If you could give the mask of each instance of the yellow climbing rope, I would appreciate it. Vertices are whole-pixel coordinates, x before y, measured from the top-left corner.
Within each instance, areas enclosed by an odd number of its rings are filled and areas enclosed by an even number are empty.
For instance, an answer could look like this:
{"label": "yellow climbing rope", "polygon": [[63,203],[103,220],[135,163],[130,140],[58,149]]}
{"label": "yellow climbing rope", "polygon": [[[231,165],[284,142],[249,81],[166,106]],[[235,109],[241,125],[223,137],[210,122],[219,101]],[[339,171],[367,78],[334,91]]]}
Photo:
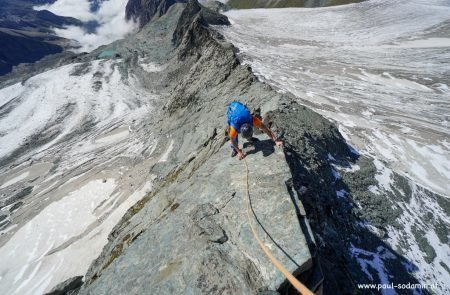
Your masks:
{"label": "yellow climbing rope", "polygon": [[281,272],[300,294],[305,295],[314,295],[314,293],[312,292],[296,278],[292,274],[274,257],[270,251],[263,243],[259,237],[251,221],[251,210],[250,203],[249,184],[248,180],[249,172],[248,165],[246,160],[244,157],[244,161],[246,168],[246,182],[247,204],[247,213],[248,221],[252,231],[253,235],[257,241],[259,245],[263,251],[270,260],[275,267]]}

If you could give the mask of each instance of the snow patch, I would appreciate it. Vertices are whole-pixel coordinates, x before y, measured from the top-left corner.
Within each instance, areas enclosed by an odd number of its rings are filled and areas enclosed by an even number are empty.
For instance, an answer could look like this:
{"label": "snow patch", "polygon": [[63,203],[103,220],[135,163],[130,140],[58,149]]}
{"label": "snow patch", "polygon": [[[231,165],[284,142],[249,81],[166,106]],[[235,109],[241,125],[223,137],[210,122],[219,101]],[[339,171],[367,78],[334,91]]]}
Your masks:
{"label": "snow patch", "polygon": [[406,48],[433,48],[450,47],[450,38],[430,38],[426,39],[423,39],[408,41],[396,44],[395,46],[397,47]]}
{"label": "snow patch", "polygon": [[393,182],[392,178],[392,174],[393,174],[392,170],[386,167],[380,160],[376,159],[374,159],[374,165],[375,165],[377,169],[377,173],[375,177],[381,187],[388,191],[391,190],[391,186]]}
{"label": "snow patch", "polygon": [[110,144],[120,140],[126,139],[125,138],[129,135],[130,131],[129,125],[128,127],[118,128],[118,129],[100,136],[94,141],[97,143],[106,144]]}
{"label": "snow patch", "polygon": [[[375,281],[374,277],[372,275],[369,271],[369,267],[376,272],[378,277],[378,281],[382,284],[387,284],[391,283],[389,279],[389,274],[386,269],[384,264],[386,259],[395,259],[395,256],[391,253],[385,248],[381,246],[377,248],[377,252],[373,252],[358,248],[351,244],[350,251],[351,255],[357,260],[362,270],[367,276],[370,280]],[[381,289],[381,294],[385,295],[396,294],[396,292],[392,289]]]}
{"label": "snow patch", "polygon": [[334,157],[329,153],[327,155],[327,160],[330,161],[336,161]]}
{"label": "snow patch", "polygon": [[24,89],[24,88],[21,83],[16,83],[16,84],[0,89],[0,107],[2,107],[20,94]]}
{"label": "snow patch", "polygon": [[345,198],[348,194],[348,192],[343,189],[342,190],[336,191],[336,196],[339,198]]}
{"label": "snow patch", "polygon": [[[36,289],[36,283],[44,276],[51,274],[56,277],[62,276],[62,272],[55,272],[52,256],[47,256],[49,251],[68,241],[72,237],[79,235],[98,219],[94,212],[97,205],[110,197],[116,185],[114,179],[109,179],[105,184],[100,180],[92,181],[60,200],[49,205],[17,232],[0,250],[0,256],[4,262],[0,267],[0,272],[5,273],[8,279],[0,288],[3,294],[19,294],[40,293]],[[75,265],[85,265],[82,269],[76,269],[75,275],[86,269],[98,253],[92,250],[89,244],[85,244],[86,250],[83,256],[77,256],[78,261]]]}
{"label": "snow patch", "polygon": [[144,64],[146,63],[141,63],[140,65],[146,72],[153,73],[162,71],[165,68],[160,65],[154,63],[150,63]]}
{"label": "snow patch", "polygon": [[396,78],[389,74],[386,76],[389,78],[385,78],[381,75],[371,74],[361,69],[362,74],[358,77],[364,81],[372,82],[370,83],[382,85],[385,87],[388,87],[404,89],[408,89],[418,91],[432,91],[431,89],[423,85],[416,82],[404,79]]}
{"label": "snow patch", "polygon": [[342,178],[338,171],[337,171],[333,168],[332,167],[331,171],[334,178],[334,181],[340,180]]}
{"label": "snow patch", "polygon": [[172,139],[169,145],[169,146],[165,152],[161,157],[159,161],[160,162],[165,162],[167,161],[171,151],[172,151],[172,150],[174,146],[174,140]]}

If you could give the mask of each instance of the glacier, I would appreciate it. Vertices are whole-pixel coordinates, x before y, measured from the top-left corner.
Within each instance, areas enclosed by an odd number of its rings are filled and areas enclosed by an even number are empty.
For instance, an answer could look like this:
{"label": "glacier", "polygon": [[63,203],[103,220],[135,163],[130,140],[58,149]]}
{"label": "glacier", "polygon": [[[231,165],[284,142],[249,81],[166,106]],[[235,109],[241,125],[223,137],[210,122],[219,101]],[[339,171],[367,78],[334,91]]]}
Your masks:
{"label": "glacier", "polygon": [[[144,126],[159,96],[148,92],[133,75],[125,79],[119,69],[121,59],[111,60],[97,60],[84,64],[69,64],[37,75],[22,83],[17,83],[0,90],[1,104],[0,132],[2,139],[0,143],[0,157],[4,163],[16,163],[3,170],[1,187],[2,209],[13,213],[21,207],[26,208],[25,213],[13,219],[9,217],[2,222],[0,255],[3,262],[0,268],[1,294],[40,294],[50,286],[69,278],[86,272],[90,264],[100,253],[112,229],[130,207],[151,190],[154,175],[141,173],[149,162],[140,160],[144,152],[153,153],[157,148],[158,142]],[[24,202],[15,203],[6,196],[25,186],[31,188],[32,192]],[[160,142],[158,148],[165,152],[164,145]],[[149,161],[158,161],[158,157]]]}
{"label": "glacier", "polygon": [[341,131],[347,134],[358,148],[368,154],[381,158],[393,167],[438,193],[447,195],[450,190],[450,157],[449,120],[450,106],[448,101],[450,94],[448,90],[449,74],[450,40],[449,35],[450,7],[447,1],[383,1],[377,0],[337,7],[312,9],[307,8],[236,10],[225,13],[234,24],[221,32],[239,48],[244,62],[252,66],[261,79],[269,82],[280,90],[293,93],[306,105],[339,124]]}

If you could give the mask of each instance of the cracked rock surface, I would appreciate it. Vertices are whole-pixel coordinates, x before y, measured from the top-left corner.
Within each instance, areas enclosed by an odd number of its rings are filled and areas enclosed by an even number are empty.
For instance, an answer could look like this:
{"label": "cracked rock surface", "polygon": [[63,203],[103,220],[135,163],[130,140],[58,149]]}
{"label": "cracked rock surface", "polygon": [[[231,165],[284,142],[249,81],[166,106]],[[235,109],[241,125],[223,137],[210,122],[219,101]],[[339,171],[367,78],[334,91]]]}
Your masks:
{"label": "cracked rock surface", "polygon": [[[87,288],[80,294],[140,294],[144,293],[161,294],[175,293],[194,294],[244,293],[251,294],[264,289],[275,290],[283,283],[284,278],[272,265],[259,247],[251,232],[247,218],[247,199],[245,181],[245,162],[230,157],[230,147],[226,143],[198,169],[194,170],[193,162],[187,165],[173,182],[153,197],[139,215],[150,222],[146,230]],[[248,155],[246,159],[249,166],[249,192],[257,218],[270,237],[262,229],[253,216],[251,221],[257,229],[259,235],[277,258],[292,271],[310,269],[312,261],[306,238],[301,228],[285,182],[290,178],[289,168],[281,150],[275,150],[271,142],[263,134],[257,148],[253,145],[246,145]],[[130,221],[129,228],[133,228],[134,220],[140,220],[137,216]],[[116,240],[122,241],[123,232]],[[110,289],[113,280],[115,287]],[[175,209],[173,204],[179,204]]]}

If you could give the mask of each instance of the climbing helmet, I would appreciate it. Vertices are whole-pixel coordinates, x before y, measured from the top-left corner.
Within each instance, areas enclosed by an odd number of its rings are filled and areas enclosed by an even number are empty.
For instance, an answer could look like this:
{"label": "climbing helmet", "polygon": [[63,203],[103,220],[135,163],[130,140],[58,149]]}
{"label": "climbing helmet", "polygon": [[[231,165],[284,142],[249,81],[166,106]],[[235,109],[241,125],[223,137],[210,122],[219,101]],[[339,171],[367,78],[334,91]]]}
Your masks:
{"label": "climbing helmet", "polygon": [[253,135],[253,129],[252,125],[248,123],[244,123],[241,127],[241,133],[243,137],[247,139],[251,139]]}

